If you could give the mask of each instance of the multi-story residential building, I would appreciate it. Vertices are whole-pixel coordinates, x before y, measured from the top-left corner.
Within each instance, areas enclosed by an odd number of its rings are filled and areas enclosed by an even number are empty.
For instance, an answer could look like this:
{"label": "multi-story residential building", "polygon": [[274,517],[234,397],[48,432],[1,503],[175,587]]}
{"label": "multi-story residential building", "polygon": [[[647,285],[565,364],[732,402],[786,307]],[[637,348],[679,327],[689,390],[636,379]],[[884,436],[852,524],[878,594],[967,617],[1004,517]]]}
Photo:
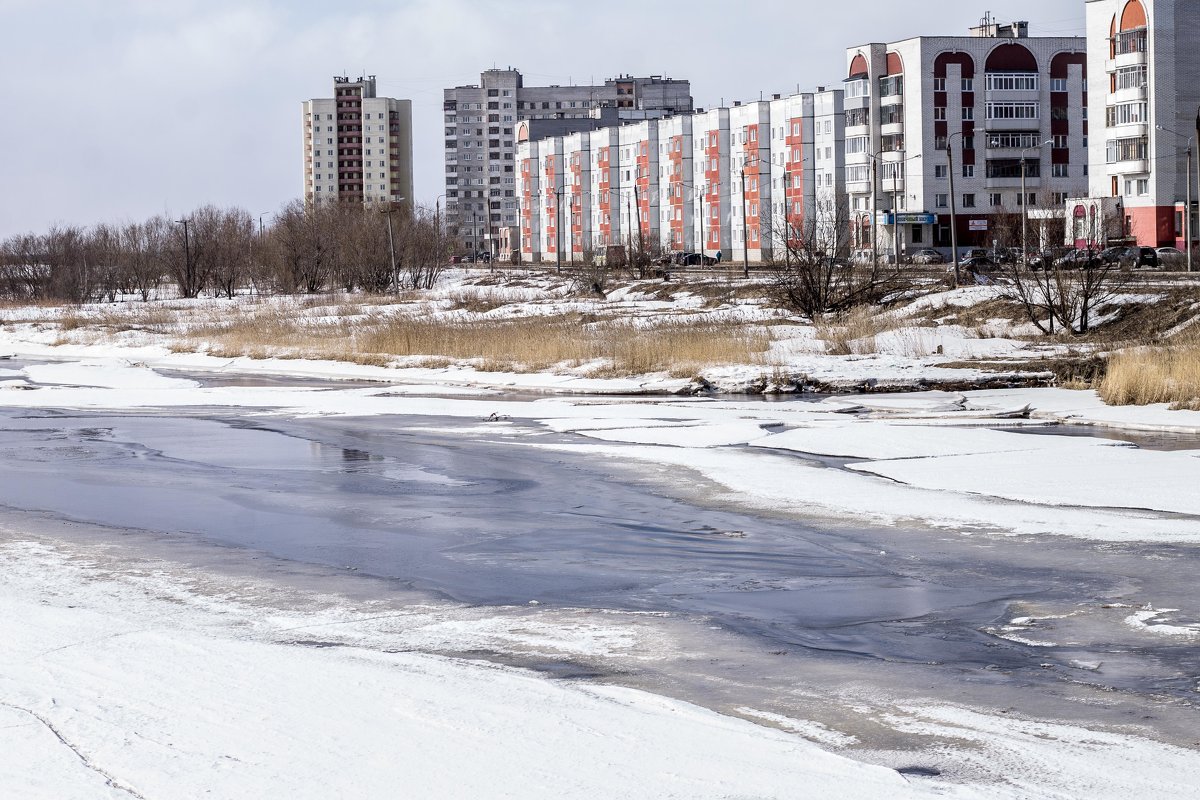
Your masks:
{"label": "multi-story residential building", "polygon": [[[546,130],[544,121],[528,120],[517,128],[522,258],[529,261],[556,260],[561,246],[564,261],[576,261],[616,245],[721,254],[728,260],[766,261],[782,255],[778,243],[789,225],[797,232],[804,230],[805,220],[820,220],[822,207],[834,207],[842,185],[842,92],[818,92],[657,119],[627,120],[591,129],[588,119],[571,123],[586,129],[566,134]],[[831,216],[824,224],[832,229],[838,222]]]}
{"label": "multi-story residential building", "polygon": [[[952,204],[958,212],[958,240],[961,245],[991,245],[996,237],[996,223],[1028,206],[1062,210],[1066,199],[1085,193],[1088,185],[1088,113],[1086,39],[1078,37],[1029,37],[1027,22],[999,25],[987,19],[968,36],[915,38],[890,44],[869,44],[848,49],[845,106],[845,177],[856,247],[888,255],[912,249],[949,246]],[[954,170],[954,195],[951,199],[950,169]]]}
{"label": "multi-story residential building", "polygon": [[304,159],[304,196],[308,202],[343,201],[373,203],[413,200],[412,114],[410,100],[377,97],[376,76],[370,76],[353,81],[346,77],[334,77],[334,98],[308,100],[303,105]]}
{"label": "multi-story residential building", "polygon": [[[1088,102],[1092,124],[1097,130],[1091,138],[1091,197],[1117,199],[1125,220],[1125,234],[1148,246],[1184,246],[1184,205],[1192,179],[1187,168],[1187,148],[1198,143],[1197,109],[1200,105],[1200,60],[1195,49],[1200,45],[1200,4],[1192,0],[1087,0],[1088,70],[1095,80]],[[1193,242],[1198,238],[1193,210],[1191,230]],[[1192,201],[1198,200],[1197,189],[1192,188]]]}
{"label": "multi-story residential building", "polygon": [[518,226],[516,148],[516,126],[523,120],[585,120],[601,109],[616,109],[618,113],[661,115],[691,112],[690,83],[659,76],[642,77],[622,76],[599,85],[528,87],[519,71],[511,68],[484,71],[479,84],[444,90],[444,115],[447,225],[456,233],[459,246],[468,250],[480,241],[483,249],[498,253],[502,229]]}

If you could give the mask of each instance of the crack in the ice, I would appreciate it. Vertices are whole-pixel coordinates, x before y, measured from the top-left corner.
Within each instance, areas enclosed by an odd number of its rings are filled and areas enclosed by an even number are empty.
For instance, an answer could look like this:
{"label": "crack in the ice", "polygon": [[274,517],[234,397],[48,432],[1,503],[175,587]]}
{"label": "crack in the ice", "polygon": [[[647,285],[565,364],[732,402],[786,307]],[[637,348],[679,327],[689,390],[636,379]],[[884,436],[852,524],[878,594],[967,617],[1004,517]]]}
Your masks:
{"label": "crack in the ice", "polygon": [[78,759],[83,766],[103,778],[109,787],[125,793],[138,800],[148,799],[131,787],[124,784],[112,775],[96,764],[76,746],[70,742],[56,726],[43,716],[30,709],[0,701],[1,706],[29,715],[43,726],[57,738],[59,742],[71,751]]}

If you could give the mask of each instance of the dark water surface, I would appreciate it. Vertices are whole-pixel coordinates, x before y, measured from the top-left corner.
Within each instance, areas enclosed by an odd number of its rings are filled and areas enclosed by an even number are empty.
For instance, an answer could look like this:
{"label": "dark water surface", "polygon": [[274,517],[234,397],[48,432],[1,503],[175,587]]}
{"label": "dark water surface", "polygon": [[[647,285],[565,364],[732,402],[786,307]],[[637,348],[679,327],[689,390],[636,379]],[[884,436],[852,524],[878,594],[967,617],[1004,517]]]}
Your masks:
{"label": "dark water surface", "polygon": [[[1144,636],[1122,622],[1129,612],[1105,606],[1152,604],[1195,612],[1200,547],[1141,544],[1105,545],[1052,537],[1020,538],[834,524],[790,515],[757,514],[705,504],[705,487],[684,471],[643,480],[633,466],[523,446],[576,440],[517,423],[528,436],[493,435],[473,421],[421,417],[291,419],[215,412],[175,415],[0,411],[0,503],[12,515],[34,512],[120,530],[146,531],[338,570],[465,603],[669,612],[704,628],[715,626],[738,642],[737,655],[709,653],[686,668],[705,675],[717,704],[749,703],[765,690],[783,693],[802,675],[809,683],[871,685],[963,702],[970,700],[1086,721],[1119,722],[1154,720],[1165,738],[1185,743],[1193,726],[1200,653],[1186,642]],[[1053,641],[1053,648],[1004,639],[996,633],[1012,617],[1072,615],[1021,637]],[[436,430],[465,426],[477,432],[461,435]]]}

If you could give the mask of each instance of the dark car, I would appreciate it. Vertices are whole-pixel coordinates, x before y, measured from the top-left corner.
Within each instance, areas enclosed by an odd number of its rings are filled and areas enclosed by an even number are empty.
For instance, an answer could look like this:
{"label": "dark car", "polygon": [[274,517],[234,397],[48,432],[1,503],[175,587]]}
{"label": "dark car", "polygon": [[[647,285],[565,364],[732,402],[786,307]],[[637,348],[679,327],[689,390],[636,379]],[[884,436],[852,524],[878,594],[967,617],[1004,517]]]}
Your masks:
{"label": "dark car", "polygon": [[1161,261],[1158,253],[1154,248],[1148,247],[1127,247],[1123,258],[1119,261],[1123,267],[1136,268],[1157,268],[1161,266]]}
{"label": "dark car", "polygon": [[716,258],[704,254],[696,253],[688,253],[683,256],[682,264],[688,266],[713,266],[718,263]]}
{"label": "dark car", "polygon": [[1068,252],[1053,263],[1055,267],[1067,269],[1090,268],[1099,263],[1100,263],[1099,252],[1095,250],[1085,249],[1075,249]]}
{"label": "dark car", "polygon": [[960,262],[960,269],[973,277],[976,283],[983,285],[994,283],[996,278],[1004,271],[1002,265],[992,258],[984,255],[975,255]]}

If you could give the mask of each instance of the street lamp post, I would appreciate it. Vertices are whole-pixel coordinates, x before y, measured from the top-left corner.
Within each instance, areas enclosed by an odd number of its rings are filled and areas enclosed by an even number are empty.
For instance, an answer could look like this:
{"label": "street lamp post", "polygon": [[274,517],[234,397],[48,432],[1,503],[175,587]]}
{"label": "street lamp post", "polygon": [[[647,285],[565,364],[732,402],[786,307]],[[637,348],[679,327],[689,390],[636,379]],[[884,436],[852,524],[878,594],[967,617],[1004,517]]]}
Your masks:
{"label": "street lamp post", "polygon": [[946,142],[946,151],[948,162],[949,193],[951,224],[951,242],[954,277],[954,287],[958,288],[960,284],[959,254],[957,232],[957,210],[955,190],[955,167],[951,142],[955,136],[961,137],[964,131],[960,130],[948,136]]}
{"label": "street lamp post", "polygon": [[[1193,236],[1192,227],[1192,184],[1191,179],[1193,160],[1193,139],[1189,137],[1187,141],[1187,155],[1188,165],[1185,173],[1186,195],[1184,217],[1184,231],[1187,271],[1191,273],[1193,268],[1192,243]],[[1180,139],[1184,138],[1182,134],[1161,125],[1155,125],[1156,129],[1169,133]],[[1198,128],[1200,128],[1200,116],[1198,116]]]}
{"label": "street lamp post", "polygon": [[760,159],[756,157],[754,160],[745,162],[740,170],[741,178],[741,198],[743,222],[743,270],[745,278],[749,278],[748,245],[749,232],[748,223],[748,216],[746,200],[746,169],[751,166],[760,166]]}
{"label": "street lamp post", "polygon": [[1024,148],[1020,151],[1021,155],[1021,198],[1022,220],[1022,256],[1021,260],[1023,268],[1028,269],[1028,252],[1027,239],[1028,217],[1028,194],[1026,190],[1027,166],[1026,153],[1032,151],[1039,151],[1039,178],[1040,176],[1040,151],[1045,145],[1052,144],[1054,140],[1046,140],[1036,146]]}
{"label": "street lamp post", "polygon": [[[872,270],[878,272],[878,245],[879,226],[878,211],[879,173],[878,164],[884,153],[891,152],[905,152],[902,150],[881,150],[875,153],[866,154],[871,160],[872,169],[871,182],[871,223],[872,255]],[[900,166],[908,161],[920,158],[919,154],[907,159],[902,158],[891,163],[895,170],[892,177],[893,183],[893,239],[896,250],[895,256],[897,269],[899,267],[898,234],[895,221],[896,204],[895,197],[897,193],[896,183],[899,179]]]}

